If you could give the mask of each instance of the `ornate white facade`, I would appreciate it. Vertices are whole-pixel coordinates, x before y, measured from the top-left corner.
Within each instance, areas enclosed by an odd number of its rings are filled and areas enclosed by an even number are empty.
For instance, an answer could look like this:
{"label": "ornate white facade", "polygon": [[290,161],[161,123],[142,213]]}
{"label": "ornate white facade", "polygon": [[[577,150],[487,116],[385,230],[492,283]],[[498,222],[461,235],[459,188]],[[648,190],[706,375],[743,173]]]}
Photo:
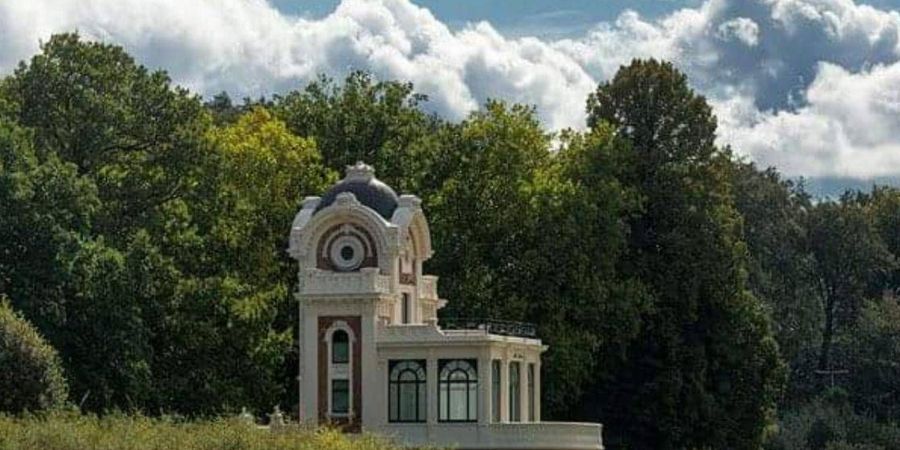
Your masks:
{"label": "ornate white facade", "polygon": [[432,256],[430,232],[418,198],[410,195],[397,196],[392,189],[376,179],[372,168],[360,163],[348,168],[346,177],[321,197],[307,197],[291,228],[289,254],[299,262],[300,346],[300,415],[303,422],[336,424],[351,432],[371,431],[389,435],[404,445],[485,449],[602,449],[600,424],[542,422],[540,402],[541,353],[547,349],[527,326],[493,321],[474,321],[446,330],[438,325],[437,313],[447,302],[437,296],[437,277],[422,274],[423,263]]}

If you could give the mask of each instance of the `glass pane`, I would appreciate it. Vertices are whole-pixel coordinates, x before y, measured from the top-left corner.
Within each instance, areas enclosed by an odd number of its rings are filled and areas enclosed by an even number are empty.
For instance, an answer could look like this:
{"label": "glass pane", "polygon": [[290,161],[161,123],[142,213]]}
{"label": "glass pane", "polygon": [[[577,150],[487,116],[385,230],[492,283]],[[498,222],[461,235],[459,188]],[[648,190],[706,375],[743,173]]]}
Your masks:
{"label": "glass pane", "polygon": [[400,385],[400,421],[415,421],[416,417],[417,393],[416,384],[410,383],[404,383]]}
{"label": "glass pane", "polygon": [[397,412],[398,404],[398,390],[396,384],[390,384],[389,391],[389,420],[394,421],[398,420],[398,410]]}
{"label": "glass pane", "polygon": [[332,337],[332,363],[349,363],[349,339],[347,333],[342,330],[337,330]]}
{"label": "glass pane", "polygon": [[467,420],[467,385],[463,383],[451,383],[449,386],[449,408],[450,420],[457,421],[462,421]]}
{"label": "glass pane", "polygon": [[417,420],[424,422],[426,419],[426,397],[426,383],[419,383],[417,386],[418,391]]}
{"label": "glass pane", "polygon": [[509,368],[509,412],[510,416],[509,420],[512,422],[517,422],[521,420],[520,409],[520,366],[518,362],[511,362]]}
{"label": "glass pane", "polygon": [[500,378],[501,374],[501,366],[499,360],[492,360],[492,376],[491,380],[492,384],[491,388],[492,392],[491,398],[492,400],[492,418],[494,422],[500,422],[501,418],[500,419],[501,386],[501,382]]}
{"label": "glass pane", "polygon": [[449,398],[448,393],[449,389],[447,384],[441,384],[439,391],[439,419],[444,421],[449,420],[448,409],[448,402]]}
{"label": "glass pane", "polygon": [[340,414],[349,412],[349,384],[348,380],[332,380],[332,412]]}
{"label": "glass pane", "polygon": [[535,381],[535,364],[531,363],[528,367],[528,400],[529,404],[528,413],[528,421],[535,421],[536,392]]}

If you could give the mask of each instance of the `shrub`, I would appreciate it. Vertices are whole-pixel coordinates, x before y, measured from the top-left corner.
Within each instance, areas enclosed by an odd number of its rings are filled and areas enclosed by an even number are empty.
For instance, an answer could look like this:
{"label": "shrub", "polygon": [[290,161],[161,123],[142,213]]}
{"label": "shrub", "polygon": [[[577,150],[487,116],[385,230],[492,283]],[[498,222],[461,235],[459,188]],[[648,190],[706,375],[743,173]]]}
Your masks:
{"label": "shrub", "polygon": [[74,450],[97,449],[138,450],[315,450],[393,450],[397,448],[384,440],[371,436],[348,436],[334,430],[322,429],[318,430],[289,425],[274,432],[236,419],[225,419],[206,421],[181,421],[120,414],[112,414],[99,418],[94,416],[68,412],[59,412],[40,417],[0,417],[0,450]]}
{"label": "shrub", "polygon": [[19,413],[23,411],[37,411],[55,408],[63,405],[67,397],[67,386],[62,372],[60,360],[55,349],[45,342],[32,325],[12,309],[6,298],[0,298],[0,394],[0,412]]}

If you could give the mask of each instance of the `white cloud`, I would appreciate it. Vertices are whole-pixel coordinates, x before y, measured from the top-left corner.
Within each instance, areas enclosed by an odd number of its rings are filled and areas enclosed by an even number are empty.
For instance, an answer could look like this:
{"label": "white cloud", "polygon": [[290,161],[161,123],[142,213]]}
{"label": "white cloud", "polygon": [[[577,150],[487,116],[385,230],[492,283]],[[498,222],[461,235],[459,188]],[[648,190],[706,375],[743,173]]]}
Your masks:
{"label": "white cloud", "polygon": [[789,175],[862,177],[900,174],[900,62],[900,15],[847,0],[708,0],[698,7],[682,9],[657,20],[648,20],[631,11],[623,12],[614,23],[600,23],[582,37],[552,41],[529,38],[510,39],[484,21],[452,30],[426,10],[403,0],[344,0],[332,14],[316,20],[284,15],[263,0],[19,0],[0,2],[0,72],[10,72],[16,63],[36,52],[38,41],[55,32],[77,30],[87,37],[121,44],[147,66],[166,68],[177,82],[205,95],[225,90],[236,96],[268,95],[299,87],[322,72],[339,79],[352,69],[365,69],[382,78],[408,80],[430,97],[429,108],[451,119],[459,119],[491,97],[535,105],[548,128],[584,127],[584,102],[587,94],[635,56],[673,60],[714,105],[720,118],[722,140],[764,165],[775,164]]}
{"label": "white cloud", "polygon": [[723,140],[734,143],[756,159],[778,167],[784,172],[809,176],[833,176],[859,178],[897,175],[900,169],[900,64],[880,66],[858,73],[852,73],[834,64],[821,63],[817,76],[806,92],[807,105],[794,111],[761,112],[753,106],[751,98],[738,97],[717,104],[717,110],[723,120]]}
{"label": "white cloud", "polygon": [[718,37],[727,41],[732,39],[736,39],[749,47],[753,47],[757,45],[759,40],[759,26],[751,19],[740,17],[721,23],[718,28]]}
{"label": "white cloud", "polygon": [[[226,90],[236,96],[270,94],[297,87],[322,73],[340,78],[352,69],[365,69],[383,78],[409,80],[432,99],[428,106],[450,118],[459,119],[491,97],[536,104],[546,125],[556,128],[570,125],[583,111],[584,99],[595,83],[579,64],[544,42],[531,38],[508,40],[486,23],[478,23],[454,32],[427,11],[404,0],[345,0],[332,14],[318,21],[282,15],[263,0],[80,0],[31,0],[30,2],[0,2],[0,56],[0,70],[8,71],[15,62],[36,52],[38,40],[47,38],[51,33],[76,29],[87,37],[121,44],[147,65],[166,68],[177,82],[205,94]],[[30,17],[40,17],[39,21],[29,23]]]}

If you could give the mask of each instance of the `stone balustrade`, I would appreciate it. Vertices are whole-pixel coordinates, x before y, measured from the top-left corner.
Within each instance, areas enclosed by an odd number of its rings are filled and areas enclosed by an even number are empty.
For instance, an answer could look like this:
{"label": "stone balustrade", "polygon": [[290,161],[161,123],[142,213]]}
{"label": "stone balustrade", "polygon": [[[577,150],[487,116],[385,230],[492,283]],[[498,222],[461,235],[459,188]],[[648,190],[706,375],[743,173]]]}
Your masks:
{"label": "stone balustrade", "polygon": [[413,424],[388,424],[377,428],[376,431],[385,434],[399,444],[409,447],[439,447],[446,444],[461,450],[471,449],[546,450],[603,450],[601,424],[558,422],[524,422],[522,423],[493,423],[489,424],[461,423]]}
{"label": "stone balustrade", "polygon": [[438,277],[436,276],[425,275],[421,277],[421,282],[419,286],[419,297],[423,299],[434,300],[438,300],[437,285]]}
{"label": "stone balustrade", "polygon": [[364,268],[357,272],[333,272],[316,269],[306,269],[301,274],[299,287],[301,295],[333,295],[338,292],[345,296],[357,294],[386,294],[391,292],[390,278],[380,274],[377,268]]}

